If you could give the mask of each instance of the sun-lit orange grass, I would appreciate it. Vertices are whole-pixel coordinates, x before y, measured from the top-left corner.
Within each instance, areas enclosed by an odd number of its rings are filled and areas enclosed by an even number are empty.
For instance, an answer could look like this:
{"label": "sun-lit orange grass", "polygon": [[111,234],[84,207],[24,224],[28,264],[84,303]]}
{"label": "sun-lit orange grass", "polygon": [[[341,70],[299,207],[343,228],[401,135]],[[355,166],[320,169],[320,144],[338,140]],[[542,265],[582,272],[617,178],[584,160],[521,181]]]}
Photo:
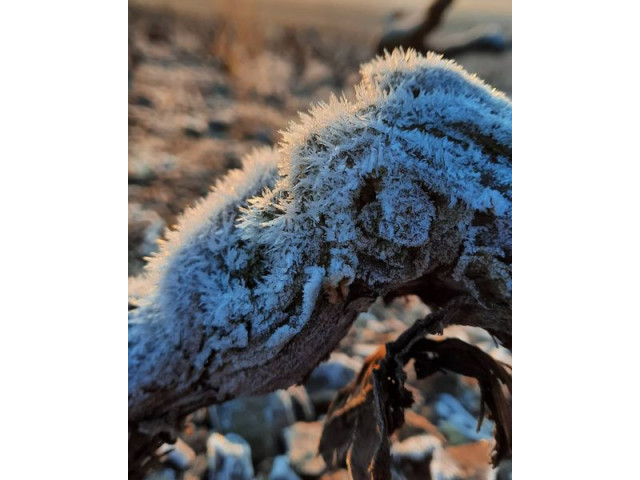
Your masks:
{"label": "sun-lit orange grass", "polygon": [[[218,10],[220,18],[224,19],[219,33],[215,35],[211,48],[211,53],[222,61],[232,76],[240,80],[241,67],[249,61],[264,51],[266,30],[264,23],[260,21],[255,3],[245,0],[221,0]],[[242,98],[248,94],[247,90],[242,87],[242,82],[238,82],[238,95]]]}

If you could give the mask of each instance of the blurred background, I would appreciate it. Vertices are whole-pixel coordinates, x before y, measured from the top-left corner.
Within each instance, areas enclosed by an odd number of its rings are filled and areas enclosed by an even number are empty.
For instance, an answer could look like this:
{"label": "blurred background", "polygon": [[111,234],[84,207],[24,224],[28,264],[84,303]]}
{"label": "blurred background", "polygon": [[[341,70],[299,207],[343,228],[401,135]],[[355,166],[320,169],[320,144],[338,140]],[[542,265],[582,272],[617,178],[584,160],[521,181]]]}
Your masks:
{"label": "blurred background", "polygon": [[[417,44],[444,53],[493,86],[511,96],[511,2],[503,0],[231,0],[209,1],[185,0],[129,0],[128,97],[129,161],[128,165],[129,277],[138,275],[167,227],[173,225],[181,212],[205,194],[227,170],[240,167],[242,157],[256,146],[277,145],[281,131],[313,102],[326,101],[332,93],[352,98],[360,64],[373,58],[383,46]],[[166,445],[148,479],[346,479],[346,469],[329,470],[316,452],[323,416],[334,393],[354,377],[364,358],[383,343],[395,339],[411,322],[429,312],[416,298],[410,297],[386,306],[380,301],[358,319],[329,361],[317,367],[306,384],[262,397],[235,400],[223,405],[202,409],[188,418],[177,445]],[[476,382],[453,374],[438,374],[420,382],[409,376],[416,400],[403,429],[395,434],[392,444],[394,478],[419,479],[437,478],[452,479],[511,478],[510,461],[493,470],[489,465],[492,424],[488,421],[476,432],[476,416],[479,412],[479,391]],[[457,327],[444,332],[479,346],[495,357],[511,365],[511,356],[480,329]],[[433,30],[426,26],[436,15],[439,21]]]}

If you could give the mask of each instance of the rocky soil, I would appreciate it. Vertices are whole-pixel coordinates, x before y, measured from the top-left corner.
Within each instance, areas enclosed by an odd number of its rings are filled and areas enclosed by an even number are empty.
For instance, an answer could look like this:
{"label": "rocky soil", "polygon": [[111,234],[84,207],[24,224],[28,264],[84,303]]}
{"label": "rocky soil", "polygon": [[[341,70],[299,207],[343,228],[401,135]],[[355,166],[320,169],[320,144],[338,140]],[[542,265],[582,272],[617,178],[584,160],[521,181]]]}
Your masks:
{"label": "rocky soil", "polygon": [[[351,96],[361,63],[371,58],[375,39],[347,32],[267,25],[231,17],[210,22],[160,12],[130,10],[129,31],[129,163],[129,276],[138,275],[166,227],[174,224],[179,213],[209,191],[210,186],[229,169],[239,167],[242,156],[256,146],[277,144],[278,132],[313,102],[327,100],[331,94]],[[317,452],[323,417],[334,394],[356,375],[365,357],[386,341],[393,340],[416,319],[429,312],[414,296],[386,305],[380,300],[365,314],[361,315],[328,361],[318,366],[304,384],[260,397],[243,398],[196,411],[187,418],[177,444],[162,446],[147,479],[327,479],[347,479],[346,469],[329,469]],[[405,426],[393,436],[392,450],[394,479],[459,479],[512,478],[510,461],[494,470],[489,464],[493,428],[489,420],[476,430],[480,391],[475,381],[453,374],[438,374],[418,382],[409,370],[409,384],[417,401],[407,414]],[[464,54],[458,61],[497,87],[511,94],[511,52],[496,54]],[[476,345],[503,362],[511,364],[511,356],[480,329],[458,327],[446,329],[445,336],[455,336]]]}

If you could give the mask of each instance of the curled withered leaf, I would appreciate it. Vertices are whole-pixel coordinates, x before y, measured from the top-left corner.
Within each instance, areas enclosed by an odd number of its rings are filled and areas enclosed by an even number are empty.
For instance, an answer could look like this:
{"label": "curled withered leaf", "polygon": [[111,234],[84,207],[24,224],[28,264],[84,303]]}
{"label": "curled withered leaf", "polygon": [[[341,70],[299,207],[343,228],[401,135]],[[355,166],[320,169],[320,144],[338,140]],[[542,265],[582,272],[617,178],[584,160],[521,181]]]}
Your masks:
{"label": "curled withered leaf", "polygon": [[372,387],[371,378],[372,371],[386,355],[386,348],[382,346],[366,359],[360,372],[354,381],[339,391],[328,410],[319,447],[319,451],[328,465],[333,466],[343,465],[346,461],[348,451],[351,445],[359,417],[371,402]]}
{"label": "curled withered leaf", "polygon": [[358,417],[351,444],[347,457],[347,465],[350,478],[357,480],[390,480],[390,450],[388,432],[385,419],[382,383],[380,379],[380,370],[377,368],[372,371],[371,380],[373,387],[365,406]]}
{"label": "curled withered leaf", "polygon": [[503,364],[498,362],[480,349],[461,340],[453,338],[439,341],[423,338],[412,344],[409,355],[415,359],[415,370],[418,378],[423,378],[440,370],[447,370],[478,379],[481,393],[481,411],[478,426],[479,430],[486,408],[488,417],[493,419],[495,423],[494,435],[496,440],[495,450],[492,458],[494,466],[510,455],[512,446],[511,431],[511,407],[503,389],[503,384],[511,392],[511,376]]}
{"label": "curled withered leaf", "polygon": [[414,367],[418,378],[423,378],[438,371],[447,370],[477,379],[481,390],[481,408],[478,430],[485,413],[496,422],[494,432],[496,443],[492,459],[494,466],[511,454],[511,409],[503,385],[511,392],[511,376],[504,366],[478,348],[457,339],[435,340],[424,338],[426,331],[437,329],[442,314],[435,313],[420,321],[401,335],[396,341],[381,347],[367,358],[357,378],[339,392],[329,408],[324,427],[319,449],[327,465],[335,467],[347,464],[350,477],[356,480],[390,480],[390,453],[389,436],[404,423],[404,410],[412,405],[413,397],[404,385],[406,377],[403,367],[411,359],[415,360]]}
{"label": "curled withered leaf", "polygon": [[330,406],[325,422],[319,450],[328,465],[337,466],[346,463],[351,477],[356,480],[386,480],[390,478],[390,457],[388,437],[404,422],[404,410],[413,403],[412,394],[404,387],[405,375],[402,366],[387,354],[386,347],[382,346],[367,359],[358,377],[349,385],[340,391]]}

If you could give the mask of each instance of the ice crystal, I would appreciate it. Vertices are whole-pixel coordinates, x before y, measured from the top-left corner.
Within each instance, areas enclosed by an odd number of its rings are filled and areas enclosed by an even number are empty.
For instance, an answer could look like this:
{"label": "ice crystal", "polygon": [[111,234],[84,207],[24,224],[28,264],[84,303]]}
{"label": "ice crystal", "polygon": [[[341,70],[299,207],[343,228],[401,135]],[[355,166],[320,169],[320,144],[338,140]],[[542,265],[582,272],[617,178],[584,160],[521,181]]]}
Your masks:
{"label": "ice crystal", "polygon": [[332,97],[328,104],[318,104],[285,132],[279,149],[260,149],[245,159],[243,169],[231,171],[200,204],[186,212],[149,263],[144,281],[134,281],[142,306],[131,314],[131,321],[170,323],[186,335],[196,324],[206,339],[198,355],[200,368],[213,351],[242,348],[250,343],[272,349],[281,348],[309,319],[324,290],[341,288],[358,279],[380,293],[395,282],[410,280],[440,265],[451,265],[457,279],[478,296],[478,277],[496,284],[499,296],[510,296],[511,217],[511,103],[503,94],[496,92],[452,62],[433,54],[423,57],[412,52],[397,51],[364,65],[354,102]]}

